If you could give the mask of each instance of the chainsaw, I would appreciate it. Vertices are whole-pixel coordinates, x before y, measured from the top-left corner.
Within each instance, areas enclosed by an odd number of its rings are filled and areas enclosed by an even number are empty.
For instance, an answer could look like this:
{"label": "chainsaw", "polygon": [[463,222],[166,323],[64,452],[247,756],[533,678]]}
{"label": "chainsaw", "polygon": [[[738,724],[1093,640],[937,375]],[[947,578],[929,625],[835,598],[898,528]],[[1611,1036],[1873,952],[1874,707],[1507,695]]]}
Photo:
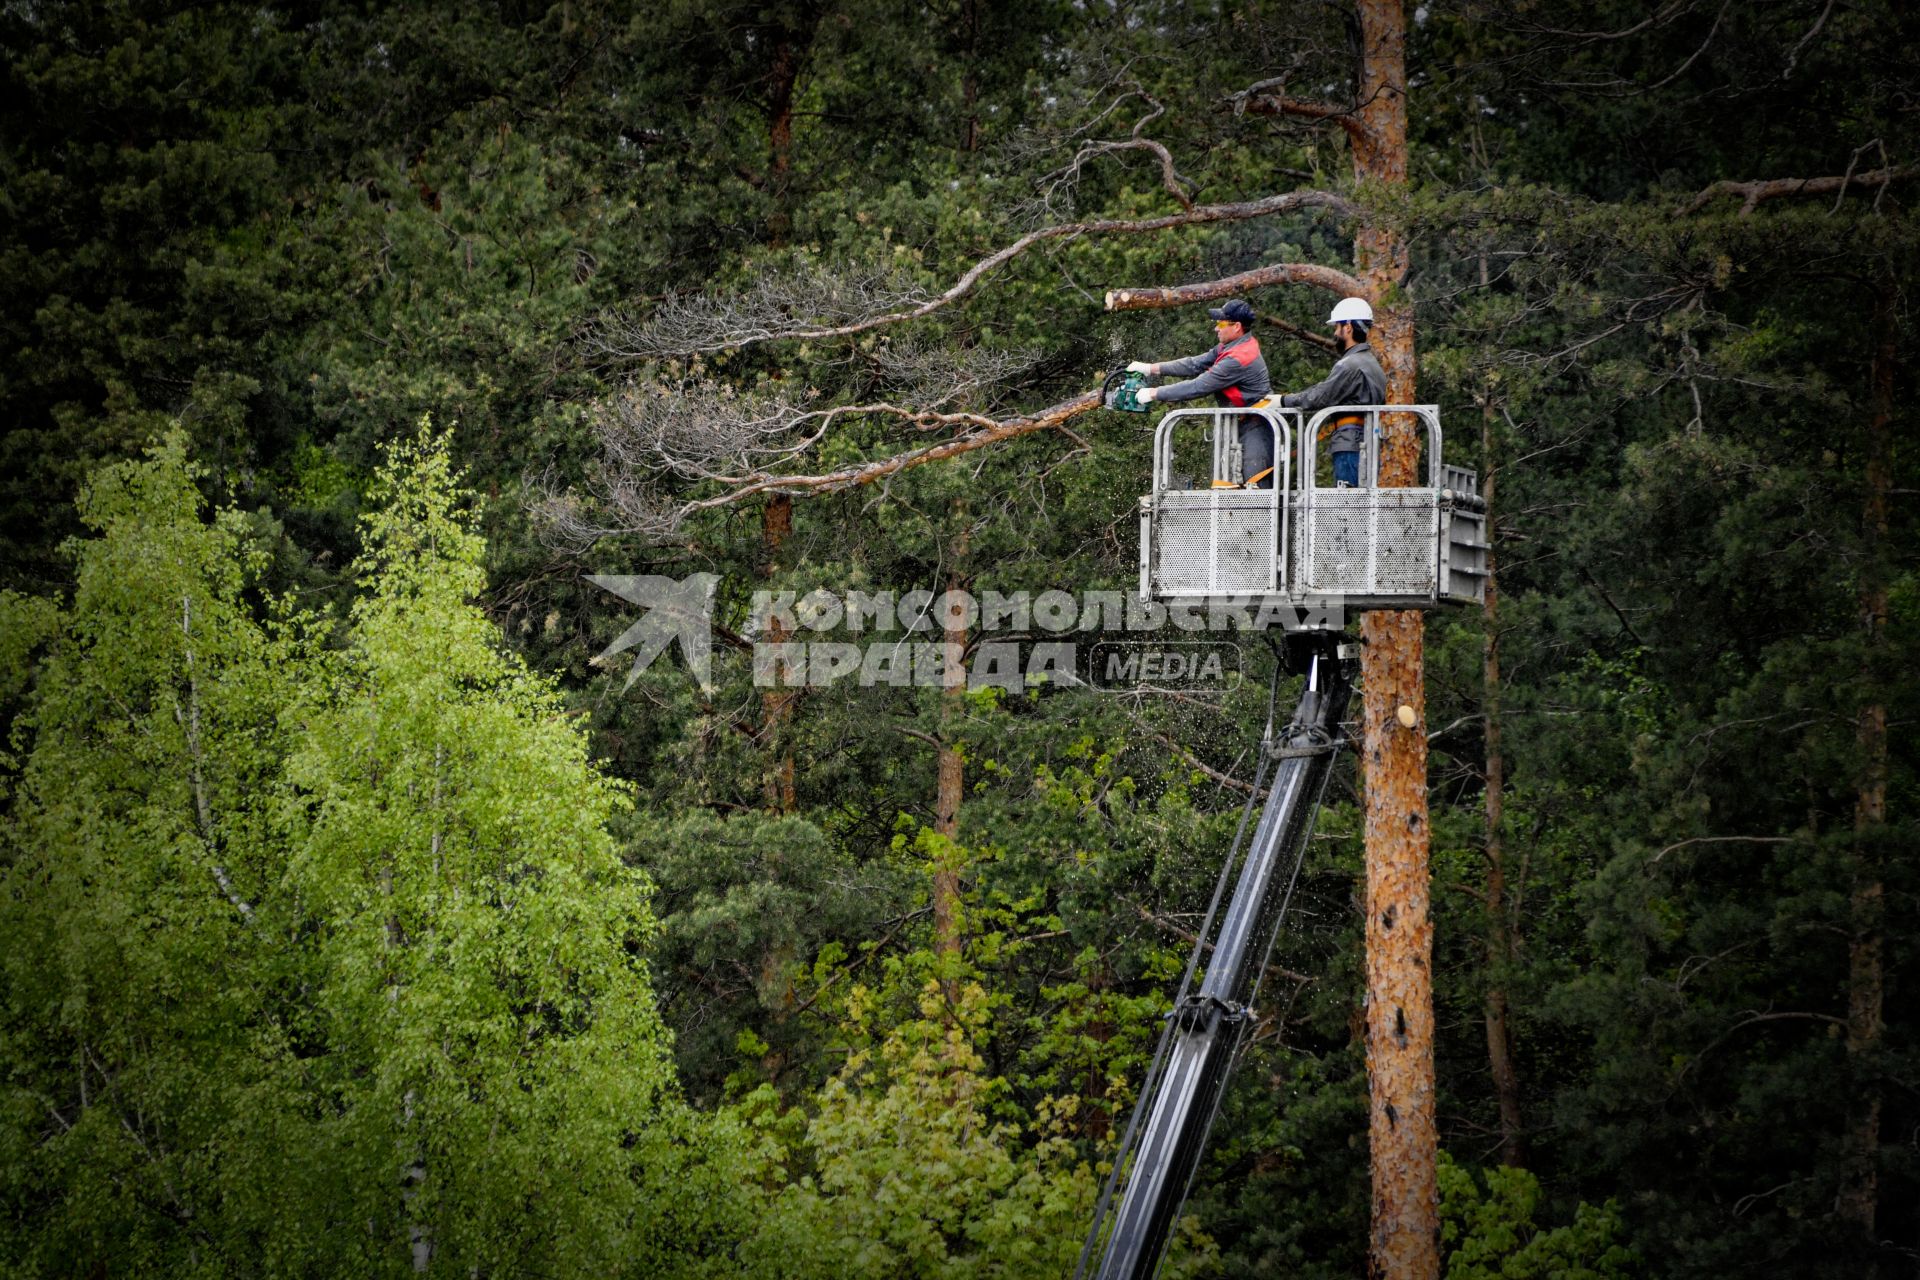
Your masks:
{"label": "chainsaw", "polygon": [[1139,399],[1138,392],[1147,385],[1147,376],[1137,372],[1129,372],[1123,369],[1116,369],[1106,377],[1102,387],[1102,400],[1104,407],[1121,412],[1136,413],[1149,413],[1149,405]]}

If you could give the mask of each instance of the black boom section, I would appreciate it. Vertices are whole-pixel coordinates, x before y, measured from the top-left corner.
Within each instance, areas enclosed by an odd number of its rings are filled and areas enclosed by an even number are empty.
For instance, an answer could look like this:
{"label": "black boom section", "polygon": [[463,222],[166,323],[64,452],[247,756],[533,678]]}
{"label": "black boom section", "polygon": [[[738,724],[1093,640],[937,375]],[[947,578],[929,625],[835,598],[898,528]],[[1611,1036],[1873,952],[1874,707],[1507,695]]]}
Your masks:
{"label": "black boom section", "polygon": [[[1352,666],[1338,656],[1339,637],[1318,632],[1288,636],[1290,664],[1308,679],[1290,724],[1279,737],[1266,736],[1255,791],[1271,788],[1224,912],[1220,901],[1237,861],[1228,859],[1120,1150],[1076,1272],[1076,1280],[1088,1276],[1088,1263],[1098,1252],[1098,1280],[1145,1280],[1154,1274],[1198,1163],[1243,1034],[1251,1022],[1261,976],[1289,903],[1302,857],[1341,740],[1339,726],[1351,696]],[[1245,815],[1233,847],[1237,856],[1247,829]]]}

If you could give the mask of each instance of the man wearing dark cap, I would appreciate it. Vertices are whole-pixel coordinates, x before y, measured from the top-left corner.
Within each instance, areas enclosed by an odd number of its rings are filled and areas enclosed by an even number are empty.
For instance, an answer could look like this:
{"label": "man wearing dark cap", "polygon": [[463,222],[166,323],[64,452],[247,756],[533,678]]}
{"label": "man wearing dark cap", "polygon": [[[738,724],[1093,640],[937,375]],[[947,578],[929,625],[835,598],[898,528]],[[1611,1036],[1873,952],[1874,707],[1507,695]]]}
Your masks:
{"label": "man wearing dark cap", "polygon": [[[1215,323],[1216,344],[1208,353],[1161,363],[1134,361],[1127,366],[1130,372],[1172,376],[1186,380],[1138,392],[1139,400],[1171,404],[1216,394],[1227,407],[1248,407],[1269,396],[1272,384],[1257,341],[1249,332],[1255,314],[1249,304],[1236,298],[1208,311]],[[1250,415],[1242,419],[1239,427],[1244,481],[1248,487],[1272,488],[1274,480],[1273,430],[1264,419]]]}

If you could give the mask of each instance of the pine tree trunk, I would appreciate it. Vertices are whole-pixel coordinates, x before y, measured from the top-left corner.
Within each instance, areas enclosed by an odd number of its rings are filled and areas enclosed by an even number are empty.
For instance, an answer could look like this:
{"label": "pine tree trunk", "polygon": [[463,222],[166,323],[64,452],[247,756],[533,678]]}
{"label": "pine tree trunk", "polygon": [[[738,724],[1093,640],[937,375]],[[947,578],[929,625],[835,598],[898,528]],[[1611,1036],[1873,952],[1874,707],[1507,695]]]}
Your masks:
{"label": "pine tree trunk", "polygon": [[1884,1032],[1883,887],[1878,840],[1886,819],[1888,763],[1887,710],[1877,693],[1886,681],[1886,629],[1889,601],[1884,559],[1888,527],[1887,501],[1891,484],[1891,426],[1897,349],[1893,290],[1883,283],[1877,291],[1871,331],[1877,336],[1871,367],[1859,603],[1866,634],[1866,653],[1862,684],[1867,693],[1857,716],[1858,767],[1850,896],[1849,999],[1845,1045],[1855,1079],[1837,1212],[1867,1243],[1877,1242],[1878,1159],[1882,1102],[1876,1062]]}
{"label": "pine tree trunk", "polygon": [[[944,954],[957,953],[962,947],[959,868],[952,859],[953,842],[957,841],[960,809],[964,791],[963,759],[956,744],[960,723],[965,713],[966,678],[965,659],[968,638],[965,614],[955,609],[942,617],[944,659],[941,721],[937,759],[935,830],[948,843],[934,869],[932,890],[935,949]],[[945,590],[956,593],[968,590],[970,580],[965,570],[971,532],[964,500],[957,500],[952,511],[961,528],[952,551],[952,564]]]}
{"label": "pine tree trunk", "polygon": [[[1488,980],[1483,1012],[1490,1070],[1499,1111],[1502,1164],[1523,1167],[1526,1157],[1519,1085],[1513,1061],[1508,1000],[1504,972],[1513,955],[1513,942],[1507,916],[1504,847],[1504,759],[1502,741],[1502,688],[1498,608],[1496,550],[1489,549],[1483,609],[1484,649],[1482,710],[1484,715],[1485,779],[1486,912]],[[1494,542],[1497,479],[1495,413],[1491,397],[1483,404],[1481,493],[1485,503],[1489,544]],[[1482,258],[1482,283],[1486,284],[1487,266]]]}
{"label": "pine tree trunk", "polygon": [[[791,813],[796,809],[795,768],[789,729],[798,692],[794,689],[770,688],[762,692],[762,741],[772,757],[765,789],[765,801],[768,809],[779,814]],[[792,531],[792,499],[790,495],[773,494],[763,508],[763,546],[766,554],[765,573],[770,577],[777,572],[782,547]],[[791,632],[777,616],[769,620],[766,642],[777,645],[789,640]]]}
{"label": "pine tree trunk", "polygon": [[[1374,611],[1362,619],[1367,867],[1367,1032],[1372,1180],[1370,1272],[1398,1280],[1432,1280],[1439,1275],[1437,1165],[1432,1001],[1422,615],[1417,611]],[[1379,184],[1404,184],[1407,170],[1405,19],[1400,0],[1357,0],[1362,46],[1356,128],[1350,129],[1357,180]],[[1376,302],[1372,345],[1386,373],[1389,403],[1414,402],[1415,371],[1412,309],[1400,292],[1408,266],[1407,246],[1388,228],[1368,226],[1356,236],[1356,268]],[[1419,483],[1420,440],[1416,423],[1391,421],[1381,456],[1381,485],[1402,486]]]}
{"label": "pine tree trunk", "polygon": [[820,11],[811,3],[800,5],[793,17],[794,25],[777,30],[774,35],[773,58],[768,74],[767,109],[769,148],[766,190],[773,203],[767,226],[769,242],[775,247],[784,246],[791,233],[790,189],[792,172],[793,106],[803,61],[820,17]]}
{"label": "pine tree trunk", "polygon": [[[961,949],[959,914],[959,870],[944,856],[934,869],[932,888],[935,947],[940,953],[954,953]],[[957,838],[959,811],[964,788],[964,772],[961,754],[944,740],[937,750],[937,790],[935,831],[950,841]],[[959,695],[950,687],[941,696],[950,705]]]}

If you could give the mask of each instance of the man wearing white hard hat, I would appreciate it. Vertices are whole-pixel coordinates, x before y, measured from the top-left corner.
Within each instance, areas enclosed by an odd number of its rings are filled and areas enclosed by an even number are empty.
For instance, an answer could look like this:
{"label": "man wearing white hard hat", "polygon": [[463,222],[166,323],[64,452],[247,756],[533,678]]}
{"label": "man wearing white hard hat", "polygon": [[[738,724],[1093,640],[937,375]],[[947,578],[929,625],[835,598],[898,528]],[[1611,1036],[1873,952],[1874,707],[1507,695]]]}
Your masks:
{"label": "man wearing white hard hat", "polygon": [[[1385,375],[1366,339],[1374,317],[1369,302],[1356,296],[1339,300],[1328,319],[1341,352],[1328,378],[1310,388],[1280,396],[1280,406],[1299,409],[1308,414],[1329,406],[1371,406],[1385,403]],[[1328,440],[1336,487],[1351,487],[1360,484],[1359,467],[1364,440],[1365,417],[1358,414],[1331,419]]]}

